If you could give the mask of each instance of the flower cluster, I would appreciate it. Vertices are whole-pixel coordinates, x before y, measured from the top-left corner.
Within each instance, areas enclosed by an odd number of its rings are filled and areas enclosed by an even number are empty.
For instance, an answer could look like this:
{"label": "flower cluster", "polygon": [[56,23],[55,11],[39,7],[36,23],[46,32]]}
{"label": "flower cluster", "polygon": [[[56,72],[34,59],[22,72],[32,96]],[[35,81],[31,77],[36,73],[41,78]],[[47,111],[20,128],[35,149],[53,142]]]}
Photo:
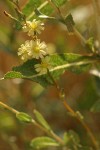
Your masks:
{"label": "flower cluster", "polygon": [[38,22],[35,18],[32,22],[30,21],[25,21],[27,22],[23,25],[22,29],[23,27],[23,31],[28,33],[28,36],[31,36],[33,38],[35,35],[36,37],[36,38],[29,41],[30,40],[25,41],[25,44],[22,44],[20,48],[18,50],[18,55],[21,59],[24,62],[28,60],[33,58],[38,59],[42,60],[41,61],[41,63],[39,64],[37,64],[34,66],[36,71],[37,72],[41,74],[43,73],[47,73],[47,70],[50,69],[51,69],[50,61],[50,57],[48,56],[47,55],[48,50],[47,46],[45,42],[41,42],[40,39],[37,38],[37,34],[40,34],[43,29],[44,31],[44,23],[42,23],[39,19]]}

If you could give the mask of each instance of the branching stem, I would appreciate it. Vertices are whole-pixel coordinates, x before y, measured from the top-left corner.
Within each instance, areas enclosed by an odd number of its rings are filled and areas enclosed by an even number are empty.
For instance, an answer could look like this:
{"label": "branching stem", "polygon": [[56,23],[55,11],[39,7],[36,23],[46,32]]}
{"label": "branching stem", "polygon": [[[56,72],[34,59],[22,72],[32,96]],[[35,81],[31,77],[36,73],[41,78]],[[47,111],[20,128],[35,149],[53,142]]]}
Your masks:
{"label": "branching stem", "polygon": [[[58,142],[59,144],[64,145],[64,143],[62,139],[58,136],[51,130],[50,131],[46,129],[33,119],[32,120],[32,124],[36,126],[36,127],[40,129],[50,136]],[[7,109],[8,111],[9,109],[12,113],[16,114],[20,113],[20,112],[7,105],[2,102],[0,102],[0,106]]]}
{"label": "branching stem", "polygon": [[60,88],[58,84],[56,82],[52,75],[51,75],[49,71],[48,70],[48,74],[54,84],[54,85],[57,89],[59,93],[61,101],[63,102],[63,104],[68,112],[70,112],[72,116],[76,118],[81,124],[84,128],[88,134],[92,142],[95,149],[98,150],[99,150],[97,141],[96,140],[91,130],[85,122],[84,119],[83,119],[77,114],[78,113],[74,111],[67,103],[65,99],[65,95],[64,90],[62,94],[62,88]]}

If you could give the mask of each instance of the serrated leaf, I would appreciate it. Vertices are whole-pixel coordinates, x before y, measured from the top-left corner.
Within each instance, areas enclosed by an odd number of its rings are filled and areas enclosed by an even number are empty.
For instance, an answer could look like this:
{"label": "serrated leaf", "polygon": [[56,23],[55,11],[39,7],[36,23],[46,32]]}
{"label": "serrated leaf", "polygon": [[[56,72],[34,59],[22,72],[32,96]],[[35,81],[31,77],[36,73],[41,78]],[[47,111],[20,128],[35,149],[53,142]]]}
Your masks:
{"label": "serrated leaf", "polygon": [[66,0],[50,0],[58,7],[59,7],[63,5],[68,1]]}
{"label": "serrated leaf", "polygon": [[[73,54],[69,53],[70,54],[65,53],[63,54],[56,54],[50,55],[50,64],[52,64],[52,69],[50,71],[51,75],[56,79],[58,79],[60,76],[62,74],[67,70],[71,71],[75,73],[80,73],[84,71],[86,71],[90,68],[91,64],[95,59],[99,59],[100,58],[95,58],[95,56],[82,56],[77,54]],[[15,76],[15,78],[19,76],[19,78],[24,78],[29,79],[36,82],[40,83],[41,85],[45,87],[49,85],[52,85],[53,83],[51,79],[48,75],[49,74],[37,74],[37,72],[35,70],[34,65],[38,63],[38,61],[34,59],[30,60],[29,60],[23,64],[19,66],[15,67],[13,67],[12,72],[8,72],[4,78],[14,78],[14,74]]]}
{"label": "serrated leaf", "polygon": [[30,145],[33,149],[37,149],[44,148],[51,146],[59,146],[59,145],[54,139],[47,137],[40,137],[33,139],[30,144]]}
{"label": "serrated leaf", "polygon": [[43,114],[39,114],[41,113],[36,110],[34,110],[34,112],[37,122],[38,122],[44,127],[48,130],[52,130],[51,129],[49,125],[42,115]]}
{"label": "serrated leaf", "polygon": [[98,102],[97,100],[93,106],[92,105],[91,111],[94,112],[100,112],[100,100],[98,100]]}
{"label": "serrated leaf", "polygon": [[4,78],[7,79],[19,78],[23,78],[24,76],[19,72],[13,71],[9,71],[11,72],[6,72],[8,73],[4,75]]}
{"label": "serrated leaf", "polygon": [[21,112],[20,112],[16,114],[16,116],[21,122],[30,123],[32,122],[32,117],[25,113]]}

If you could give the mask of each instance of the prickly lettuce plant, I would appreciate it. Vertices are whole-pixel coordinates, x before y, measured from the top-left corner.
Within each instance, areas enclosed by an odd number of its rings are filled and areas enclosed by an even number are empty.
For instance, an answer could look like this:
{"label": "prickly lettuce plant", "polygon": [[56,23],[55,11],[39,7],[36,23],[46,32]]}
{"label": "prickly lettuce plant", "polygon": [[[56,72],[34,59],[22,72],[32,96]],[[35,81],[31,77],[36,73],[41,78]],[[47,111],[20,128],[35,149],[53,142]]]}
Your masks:
{"label": "prickly lettuce plant", "polygon": [[[13,20],[15,25],[15,29],[25,33],[28,39],[22,43],[19,47],[17,52],[18,58],[19,56],[21,62],[18,66],[14,66],[11,71],[7,72],[1,80],[18,78],[31,80],[33,82],[37,82],[45,88],[49,86],[55,86],[59,95],[59,99],[58,103],[62,102],[65,110],[69,113],[70,117],[75,118],[86,133],[88,137],[92,144],[81,145],[81,140],[78,134],[74,130],[69,130],[62,135],[64,136],[61,137],[55,133],[49,124],[42,115],[41,113],[34,109],[34,118],[24,112],[18,111],[7,105],[0,101],[0,106],[9,110],[16,115],[18,120],[24,123],[30,123],[44,131],[47,135],[34,138],[29,142],[30,148],[35,149],[49,148],[68,150],[99,150],[99,143],[92,131],[86,122],[83,114],[79,110],[75,111],[67,102],[66,95],[62,86],[61,88],[57,80],[60,80],[60,76],[67,70],[76,74],[83,73],[89,71],[93,74],[98,70],[100,61],[100,53],[99,51],[100,47],[95,46],[95,41],[93,37],[90,37],[86,40],[82,34],[77,30],[74,19],[71,13],[69,11],[66,16],[62,14],[60,7],[68,3],[68,0],[28,0],[24,7],[20,9],[19,0],[10,0],[16,13],[16,17],[4,10],[5,17],[6,16]],[[80,40],[84,45],[86,49],[90,51],[90,53],[86,55],[71,53],[54,53],[50,54],[48,46],[44,40],[43,42],[40,38],[41,33],[46,29],[46,24],[45,26],[47,20],[64,25],[64,26],[69,34],[75,34]],[[100,111],[100,103],[98,100],[91,109],[93,111]],[[98,76],[98,74],[100,73],[96,72]],[[50,35],[45,35],[48,36]],[[98,41],[99,43],[99,38]]]}

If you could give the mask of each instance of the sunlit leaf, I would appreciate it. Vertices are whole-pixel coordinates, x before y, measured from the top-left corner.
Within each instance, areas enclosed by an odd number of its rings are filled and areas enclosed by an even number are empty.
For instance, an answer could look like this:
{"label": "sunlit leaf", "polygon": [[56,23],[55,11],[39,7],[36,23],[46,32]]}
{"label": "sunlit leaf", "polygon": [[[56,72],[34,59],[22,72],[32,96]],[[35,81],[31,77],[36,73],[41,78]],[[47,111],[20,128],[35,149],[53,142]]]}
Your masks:
{"label": "sunlit leaf", "polygon": [[36,110],[34,110],[34,113],[37,121],[44,127],[48,130],[52,130],[51,129],[49,125],[42,115],[43,114],[39,114],[41,113]]}
{"label": "sunlit leaf", "polygon": [[47,137],[39,137],[34,139],[33,139],[30,144],[32,148],[36,149],[45,148],[51,146],[59,146],[59,145],[54,139]]}
{"label": "sunlit leaf", "polygon": [[30,123],[32,122],[32,117],[27,114],[27,113],[20,112],[16,114],[16,116],[21,122]]}
{"label": "sunlit leaf", "polygon": [[10,71],[11,72],[7,72],[7,75],[6,73],[4,77],[5,79],[9,79],[12,78],[10,79],[17,78],[23,78],[24,77],[20,72]]}

